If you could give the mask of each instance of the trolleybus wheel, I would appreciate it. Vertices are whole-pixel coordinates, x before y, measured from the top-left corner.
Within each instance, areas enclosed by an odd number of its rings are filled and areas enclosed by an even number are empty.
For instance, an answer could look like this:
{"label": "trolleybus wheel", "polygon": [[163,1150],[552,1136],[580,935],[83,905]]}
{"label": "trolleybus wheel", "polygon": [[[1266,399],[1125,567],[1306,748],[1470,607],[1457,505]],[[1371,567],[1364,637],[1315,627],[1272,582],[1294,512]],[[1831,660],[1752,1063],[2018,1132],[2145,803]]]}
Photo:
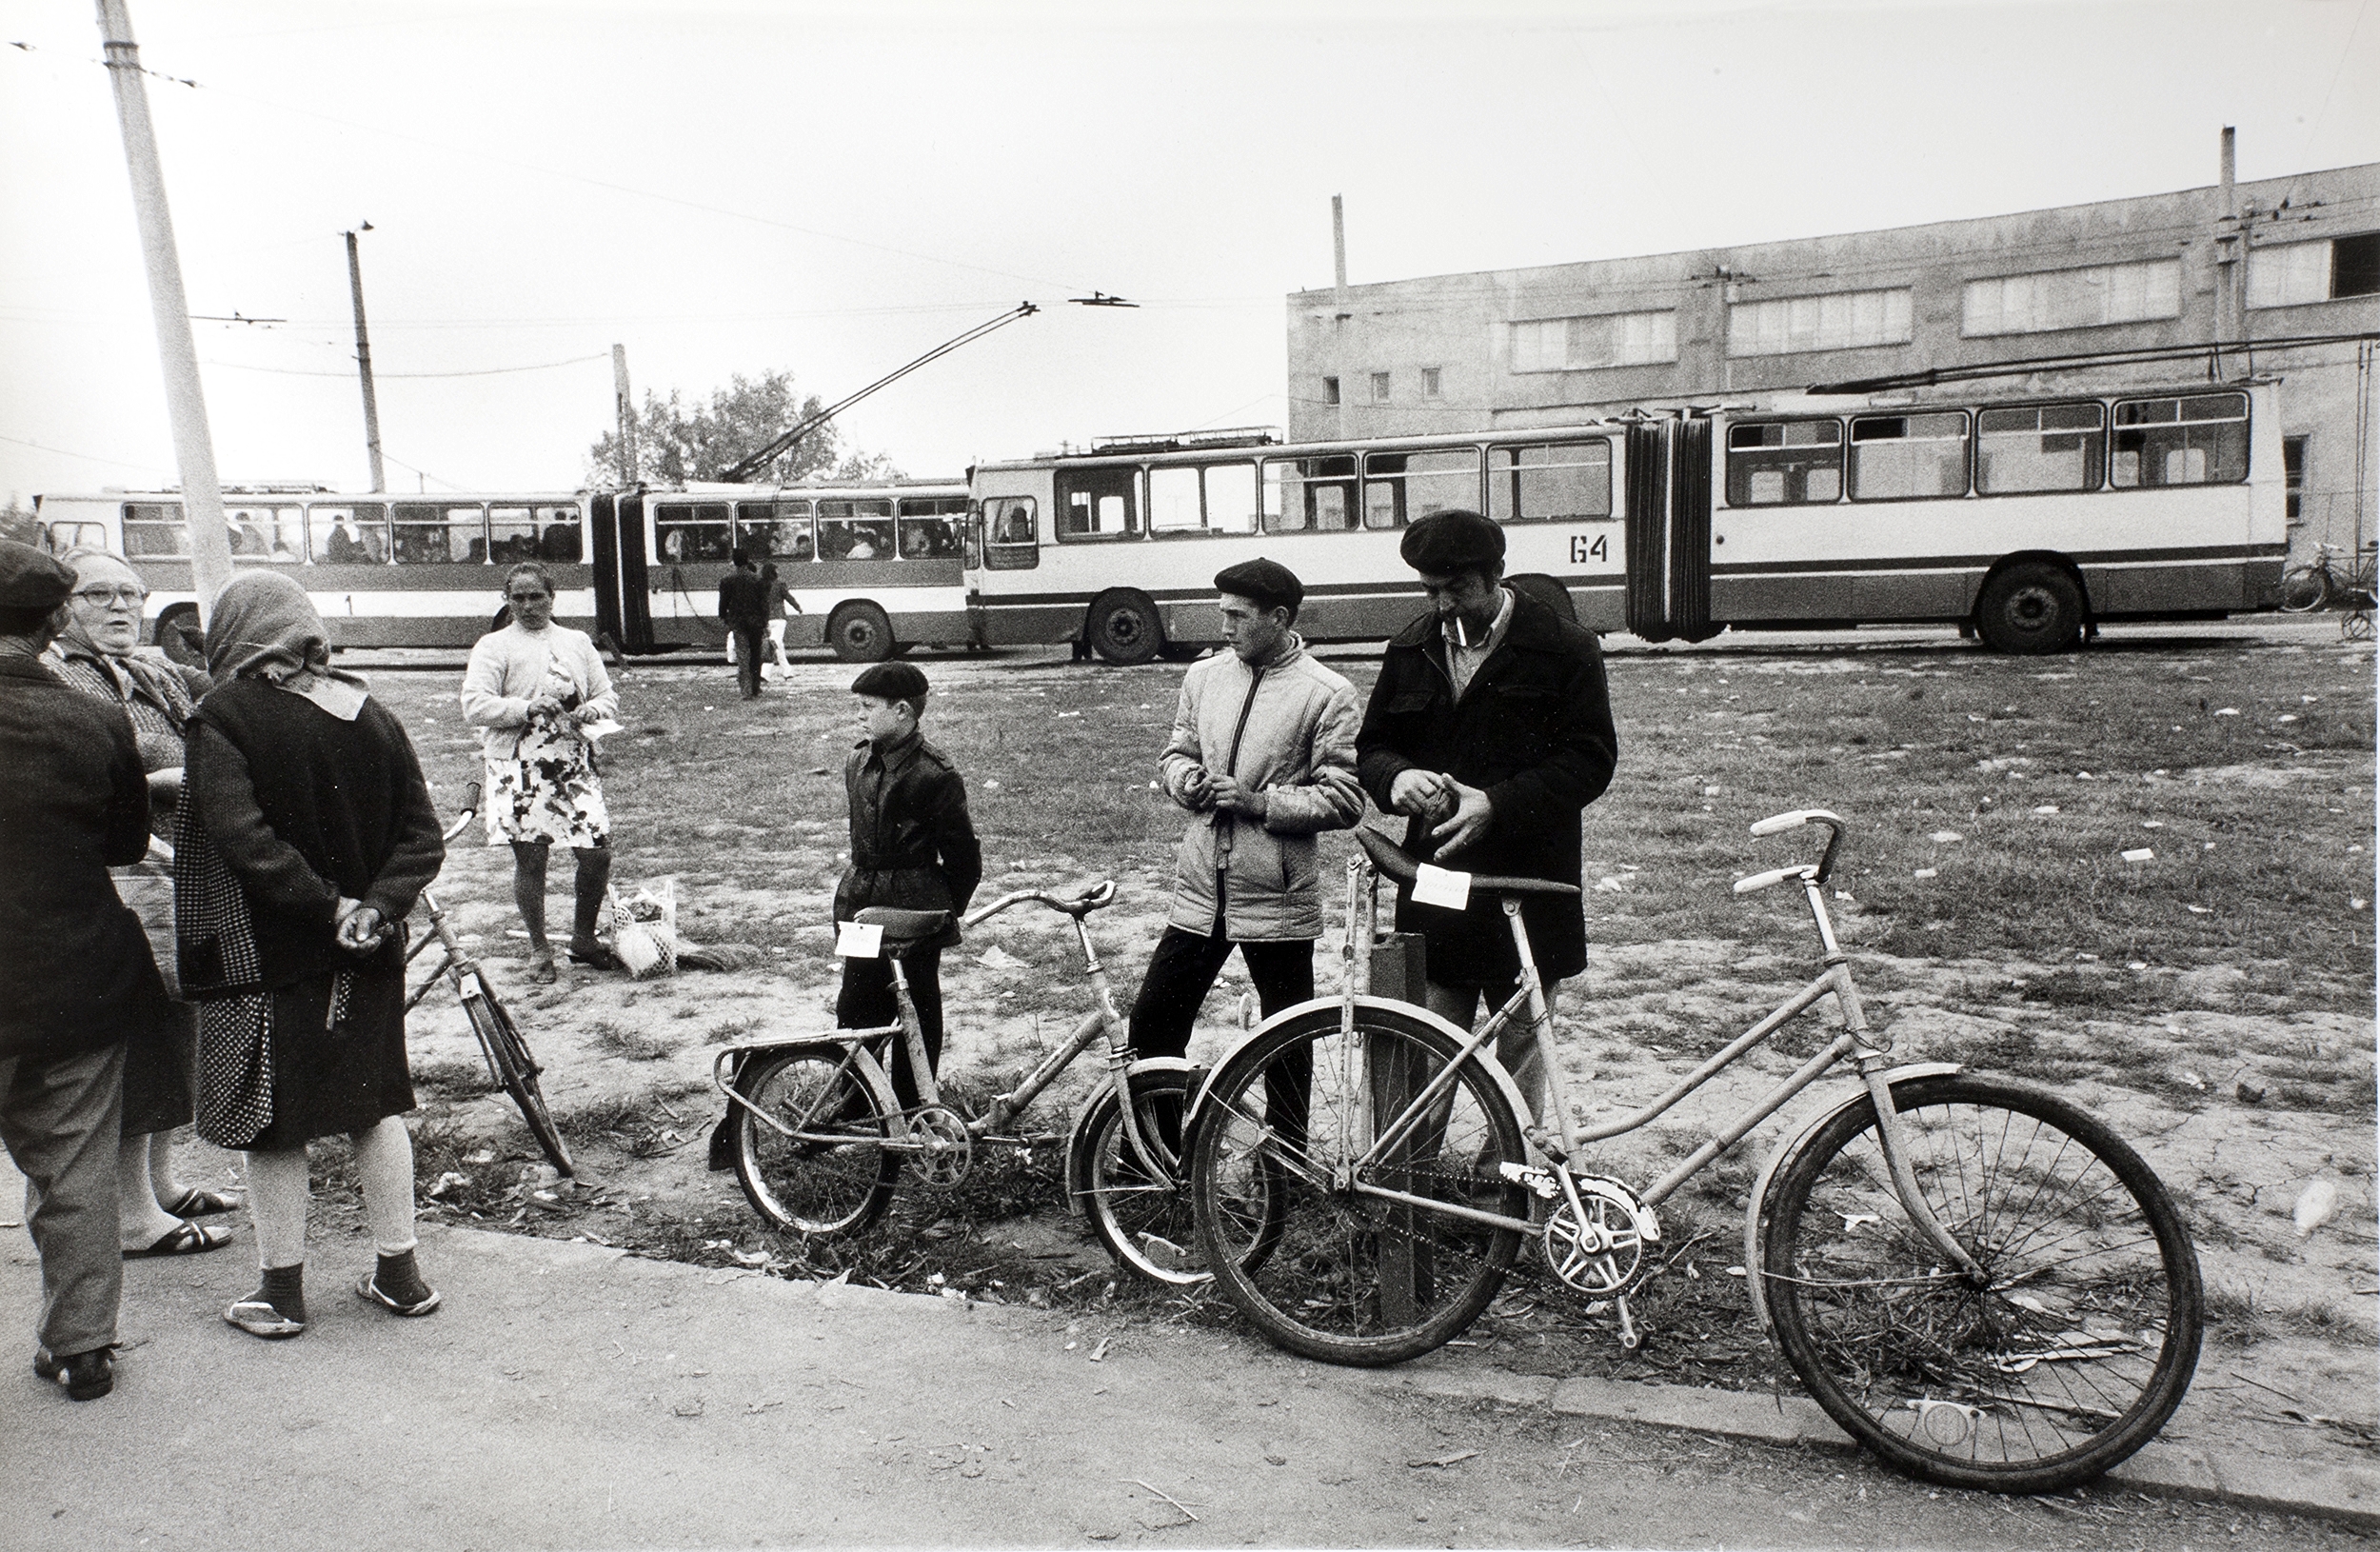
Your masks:
{"label": "trolleybus wheel", "polygon": [[1994,577],[1984,587],[1978,607],[1976,624],[1979,634],[1993,650],[2015,655],[2035,655],[2064,651],[2074,645],[2082,630],[2083,602],[2079,588],[2066,572],[2041,562],[2013,565]]}
{"label": "trolleybus wheel", "polygon": [[884,661],[894,655],[896,645],[890,623],[883,610],[872,603],[861,601],[844,604],[831,614],[826,632],[827,642],[839,659],[846,662],[872,663]]}
{"label": "trolleybus wheel", "polygon": [[1103,660],[1118,666],[1137,666],[1151,661],[1165,645],[1162,627],[1155,607],[1144,595],[1125,589],[1101,595],[1092,603],[1085,624],[1085,639]]}

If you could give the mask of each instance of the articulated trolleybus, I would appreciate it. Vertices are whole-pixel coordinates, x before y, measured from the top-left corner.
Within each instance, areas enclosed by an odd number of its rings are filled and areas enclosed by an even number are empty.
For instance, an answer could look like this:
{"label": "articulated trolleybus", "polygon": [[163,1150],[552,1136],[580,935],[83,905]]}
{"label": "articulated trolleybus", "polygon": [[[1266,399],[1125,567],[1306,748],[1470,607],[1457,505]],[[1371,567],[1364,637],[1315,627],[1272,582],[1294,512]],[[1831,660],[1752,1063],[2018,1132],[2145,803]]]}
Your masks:
{"label": "articulated trolleybus", "polygon": [[[802,613],[788,623],[789,646],[829,646],[847,661],[877,661],[908,645],[973,645],[960,563],[967,487],[956,481],[893,481],[774,488],[729,486],[598,492],[354,496],[309,487],[238,487],[225,493],[235,567],[286,567],[306,586],[338,647],[465,647],[506,619],[501,582],[507,567],[528,559],[545,563],[558,584],[557,617],[632,654],[723,643],[716,591],[736,547],[777,566]],[[36,497],[45,541],[56,553],[83,544],[123,554],[150,588],[147,635],[178,654],[197,624],[187,521],[178,492],[113,491]]]}
{"label": "articulated trolleybus", "polygon": [[1562,427],[1283,447],[1245,433],[1096,444],[1090,452],[981,465],[972,471],[966,587],[984,645],[1083,641],[1111,662],[1130,664],[1220,641],[1211,575],[1259,552],[1293,568],[1309,586],[1299,629],[1311,640],[1376,639],[1394,633],[1418,610],[1418,588],[1398,557],[1398,529],[1435,508],[1469,507],[1505,526],[1508,573],[1548,575],[1566,591],[1582,625],[1653,641],[1707,639],[1722,630],[1926,622],[1960,625],[2003,652],[2064,650],[2102,621],[2207,618],[2275,607],[2286,547],[2283,459],[2272,386],[2262,382],[2149,390],[1983,397],[1803,398],[1760,408],[1645,413]]}

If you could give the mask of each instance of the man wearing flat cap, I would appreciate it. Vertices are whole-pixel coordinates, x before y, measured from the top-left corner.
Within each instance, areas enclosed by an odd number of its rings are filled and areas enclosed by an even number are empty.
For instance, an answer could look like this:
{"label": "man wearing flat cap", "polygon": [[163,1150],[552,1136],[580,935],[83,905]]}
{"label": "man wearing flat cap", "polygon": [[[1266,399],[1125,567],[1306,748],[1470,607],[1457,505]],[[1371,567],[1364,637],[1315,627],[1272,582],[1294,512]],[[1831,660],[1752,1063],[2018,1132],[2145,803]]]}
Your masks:
{"label": "man wearing flat cap", "polygon": [[[1581,877],[1581,810],[1605,791],[1615,767],[1616,740],[1598,639],[1542,602],[1502,583],[1505,535],[1491,519],[1464,509],[1426,515],[1407,528],[1399,548],[1432,606],[1390,642],[1358,738],[1359,779],[1380,808],[1410,816],[1404,845],[1418,855],[1458,870],[1532,877],[1577,885]],[[1518,959],[1500,913],[1417,905],[1400,886],[1397,925],[1425,937],[1430,1009],[1469,1029],[1484,997],[1490,1011],[1510,998],[1518,981]],[[1586,968],[1583,907],[1578,898],[1531,897],[1521,914],[1550,1004],[1555,984]],[[1540,1112],[1546,1093],[1531,1029],[1522,1022],[1500,1036],[1498,1056]]]}
{"label": "man wearing flat cap", "polygon": [[29,1227],[40,1259],[43,1292],[35,1371],[82,1402],[109,1393],[122,1276],[116,1177],[125,1044],[129,1035],[170,1030],[174,1015],[138,917],[120,902],[107,868],[138,862],[149,846],[148,783],[128,720],[53,677],[37,659],[64,623],[72,574],[32,546],[0,540],[0,766],[10,788],[0,806],[0,1141],[32,1187]]}
{"label": "man wearing flat cap", "polygon": [[[1160,761],[1163,790],[1191,816],[1179,850],[1171,910],[1131,1012],[1131,1040],[1140,1057],[1183,1055],[1199,1007],[1236,946],[1267,1016],[1313,997],[1313,945],[1322,932],[1316,836],[1325,830],[1353,827],[1362,814],[1362,795],[1355,775],[1356,697],[1348,681],[1308,656],[1294,627],[1304,587],[1290,569],[1262,557],[1227,567],[1213,578],[1229,649],[1198,661],[1184,674],[1172,731]],[[1302,1110],[1303,1095],[1275,1097]]]}

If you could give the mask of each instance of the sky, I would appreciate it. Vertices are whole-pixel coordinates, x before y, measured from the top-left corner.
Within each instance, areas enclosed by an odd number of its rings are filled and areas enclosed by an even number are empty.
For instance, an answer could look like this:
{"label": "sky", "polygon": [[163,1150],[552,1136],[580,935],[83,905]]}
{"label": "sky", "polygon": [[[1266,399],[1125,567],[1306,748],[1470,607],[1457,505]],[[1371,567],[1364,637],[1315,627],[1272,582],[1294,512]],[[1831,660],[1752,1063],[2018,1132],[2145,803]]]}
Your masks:
{"label": "sky", "polygon": [[[1349,279],[1357,283],[1868,229],[2211,185],[2221,126],[2236,125],[2242,180],[2380,160],[2380,19],[2371,1],[1659,0],[130,0],[223,480],[368,487],[343,231],[357,229],[390,489],[571,489],[613,415],[611,348],[624,346],[634,388],[704,400],[736,377],[783,369],[830,403],[1025,299],[1043,309],[922,368],[844,414],[844,442],[922,477],[1104,435],[1283,422],[1287,293],[1332,283],[1332,196],[1344,196]],[[0,0],[0,498],[179,481],[121,138],[89,0]],[[1132,309],[1070,305],[1098,290],[1140,303]]]}

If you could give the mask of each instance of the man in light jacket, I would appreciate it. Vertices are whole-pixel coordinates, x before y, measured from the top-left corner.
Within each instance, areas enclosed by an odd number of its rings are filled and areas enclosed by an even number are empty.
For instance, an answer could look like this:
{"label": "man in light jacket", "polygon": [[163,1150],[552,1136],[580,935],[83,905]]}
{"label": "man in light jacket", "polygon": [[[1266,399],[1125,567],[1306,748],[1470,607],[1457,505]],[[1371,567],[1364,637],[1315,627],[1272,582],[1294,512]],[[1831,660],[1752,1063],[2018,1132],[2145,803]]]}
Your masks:
{"label": "man in light jacket", "polygon": [[1259,558],[1228,567],[1214,578],[1230,650],[1196,663],[1185,674],[1171,737],[1160,761],[1166,793],[1193,815],[1180,846],[1172,907],[1131,1013],[1132,1044],[1141,1056],[1181,1056],[1202,1000],[1233,949],[1238,947],[1267,1016],[1313,997],[1313,945],[1322,931],[1316,835],[1355,826],[1362,814],[1363,795],[1356,775],[1357,700],[1349,681],[1311,658],[1292,627],[1304,591],[1300,581],[1283,566]]}

